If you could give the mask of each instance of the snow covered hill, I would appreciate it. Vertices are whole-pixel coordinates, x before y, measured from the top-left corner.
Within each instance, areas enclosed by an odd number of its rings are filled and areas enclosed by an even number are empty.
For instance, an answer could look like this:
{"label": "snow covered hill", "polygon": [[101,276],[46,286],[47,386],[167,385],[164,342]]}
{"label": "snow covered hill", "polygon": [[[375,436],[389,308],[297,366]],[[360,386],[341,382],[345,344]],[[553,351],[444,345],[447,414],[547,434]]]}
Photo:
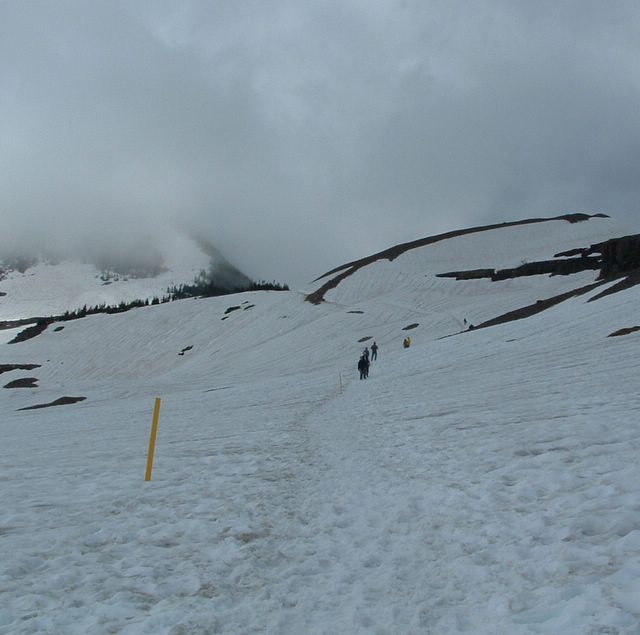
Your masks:
{"label": "snow covered hill", "polygon": [[103,267],[97,264],[75,260],[50,261],[37,260],[27,268],[9,268],[0,261],[0,322],[61,314],[67,311],[73,311],[84,306],[110,305],[164,296],[170,287],[193,283],[195,278],[203,271],[210,273],[223,286],[245,285],[251,280],[224,259],[222,255],[209,244],[197,241],[185,234],[172,230],[167,230],[155,237],[152,250],[157,260],[152,271],[130,274],[107,265],[107,260],[103,257],[97,259],[105,261]]}
{"label": "snow covered hill", "polygon": [[[636,371],[640,332],[608,338],[614,332],[639,325],[640,285],[602,296],[620,281],[614,278],[573,297],[569,292],[597,283],[598,270],[565,275],[463,280],[437,275],[454,271],[516,267],[631,233],[606,217],[575,223],[562,220],[497,228],[440,240],[337,272],[349,271],[315,304],[307,300],[335,274],[326,275],[299,292],[257,292],[207,299],[192,299],[53,325],[33,340],[0,346],[1,386],[17,381],[33,387],[0,388],[0,476],[4,501],[0,509],[0,633],[104,633],[143,634],[220,633],[637,634],[640,630],[640,396]],[[143,482],[153,401],[159,395],[163,401],[152,482]],[[465,328],[559,295],[564,299],[528,317],[485,328]],[[359,381],[354,370],[360,351],[375,339],[381,350],[367,381]],[[64,397],[86,398],[73,404],[26,410]],[[407,351],[400,344],[407,333],[414,341]]]}

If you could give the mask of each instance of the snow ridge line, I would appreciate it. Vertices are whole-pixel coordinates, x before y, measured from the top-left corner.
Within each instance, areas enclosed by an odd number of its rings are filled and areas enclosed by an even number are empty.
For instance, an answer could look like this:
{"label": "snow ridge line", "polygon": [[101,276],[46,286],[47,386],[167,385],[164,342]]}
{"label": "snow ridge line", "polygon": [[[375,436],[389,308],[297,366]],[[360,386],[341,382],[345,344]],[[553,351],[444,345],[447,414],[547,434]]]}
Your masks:
{"label": "snow ridge line", "polygon": [[336,287],[345,279],[360,269],[379,260],[385,259],[392,261],[407,251],[452,238],[498,229],[561,220],[571,223],[587,221],[593,218],[610,218],[605,214],[596,214],[592,215],[579,213],[546,218],[534,218],[500,223],[452,231],[400,244],[359,260],[348,263],[327,272],[314,281],[318,281],[339,271],[346,270],[328,281],[315,291],[307,295],[305,300],[316,305],[324,301],[325,294],[330,290]]}

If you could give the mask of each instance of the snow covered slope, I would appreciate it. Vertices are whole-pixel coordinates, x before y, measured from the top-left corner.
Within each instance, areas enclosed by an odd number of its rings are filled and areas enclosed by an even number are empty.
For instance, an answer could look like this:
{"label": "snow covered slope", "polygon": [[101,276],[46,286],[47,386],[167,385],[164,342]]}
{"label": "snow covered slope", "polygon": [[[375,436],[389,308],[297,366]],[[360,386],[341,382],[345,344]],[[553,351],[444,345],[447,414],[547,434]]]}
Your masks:
{"label": "snow covered slope", "polygon": [[158,252],[162,266],[158,274],[138,277],[101,271],[96,265],[70,260],[54,263],[39,261],[22,272],[15,270],[9,271],[4,278],[0,274],[0,322],[60,314],[78,309],[84,306],[111,305],[137,300],[164,296],[170,287],[193,283],[202,270],[218,272],[225,282],[231,276],[231,283],[248,283],[248,278],[235,269],[217,252],[209,246],[204,246],[186,235],[168,230],[155,240],[154,247]]}
{"label": "snow covered slope", "polygon": [[[0,633],[222,633],[635,634],[640,632],[640,395],[635,371],[640,333],[607,338],[615,330],[638,325],[639,285],[591,302],[602,286],[522,320],[462,333],[465,319],[479,322],[511,309],[595,281],[596,271],[567,276],[535,276],[502,281],[438,279],[434,274],[458,269],[515,265],[625,233],[607,218],[575,224],[563,222],[497,230],[427,246],[362,268],[334,288],[318,306],[305,301],[306,293],[262,292],[184,301],[73,321],[20,344],[0,345],[0,363],[25,367],[0,373],[1,384],[33,378],[37,388],[0,388],[0,476],[4,501],[0,509]],[[153,481],[143,482],[154,396],[163,397]],[[368,336],[377,340],[381,350],[368,381],[358,381],[354,366]],[[87,398],[71,405],[21,411],[65,396]],[[403,351],[400,340],[409,332],[415,344]]]}

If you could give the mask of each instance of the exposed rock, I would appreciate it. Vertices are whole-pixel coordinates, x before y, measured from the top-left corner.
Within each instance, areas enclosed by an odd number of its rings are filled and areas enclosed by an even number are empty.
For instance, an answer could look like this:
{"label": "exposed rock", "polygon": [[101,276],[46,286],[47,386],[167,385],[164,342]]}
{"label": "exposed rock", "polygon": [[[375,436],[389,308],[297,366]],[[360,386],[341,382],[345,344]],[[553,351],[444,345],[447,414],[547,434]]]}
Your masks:
{"label": "exposed rock", "polygon": [[602,263],[601,272],[601,278],[608,278],[640,268],[640,234],[609,240],[603,243],[593,245],[591,249],[601,254]]}
{"label": "exposed rock", "polygon": [[473,269],[475,270],[458,271],[436,274],[436,277],[454,278],[458,280],[466,280],[486,278],[491,278],[495,273],[496,269]]}
{"label": "exposed rock", "polygon": [[76,403],[81,401],[86,400],[86,397],[72,397],[64,396],[53,401],[45,404],[39,404],[32,406],[21,408],[17,411],[21,411],[39,409],[56,406],[65,405]]}
{"label": "exposed rock", "polygon": [[0,321],[0,330],[5,330],[10,329],[17,328],[21,326],[33,325],[39,321],[48,318],[42,317],[33,317],[29,318],[14,320],[10,320]]}
{"label": "exposed rock", "polygon": [[576,248],[578,249],[574,249],[559,253],[554,255],[554,258],[565,257],[571,257],[579,255],[586,255],[585,252],[586,252],[585,248]]}
{"label": "exposed rock", "polygon": [[0,364],[0,374],[16,370],[31,370],[36,368],[40,368],[42,366],[39,364]]}
{"label": "exposed rock", "polygon": [[[561,261],[547,261],[554,263],[569,263],[570,268],[577,262],[584,262],[586,269],[600,268],[601,271],[597,282],[551,298],[538,300],[534,303],[506,313],[484,322],[474,327],[469,326],[469,330],[491,326],[525,318],[545,310],[569,298],[584,294],[617,278],[621,280],[588,299],[589,303],[640,284],[640,235],[634,235],[611,240],[578,250],[572,250],[556,256],[581,254],[580,258]],[[528,272],[534,269],[528,269],[529,265],[537,265],[545,263],[530,263],[511,271],[521,271],[524,267]],[[598,253],[602,254],[601,258],[588,257]],[[610,335],[622,335],[628,332],[617,332]],[[502,279],[494,275],[491,279]],[[599,263],[598,267],[594,267],[595,262]],[[527,273],[519,275],[533,275]]]}
{"label": "exposed rock", "polygon": [[554,275],[569,275],[587,270],[596,270],[600,268],[601,264],[599,258],[592,258],[583,257],[571,259],[542,261],[527,263],[515,268],[499,270],[491,277],[492,281],[496,281],[525,276],[549,274]]}
{"label": "exposed rock", "polygon": [[37,387],[38,379],[33,377],[27,377],[19,379],[9,382],[3,387],[9,389],[14,388],[33,388]]}
{"label": "exposed rock", "polygon": [[565,256],[581,255],[582,259],[595,254],[599,254],[598,258],[601,265],[600,278],[612,279],[621,274],[631,272],[640,268],[640,234],[636,234],[617,238],[594,244],[586,248],[572,250],[556,254],[556,257]]}
{"label": "exposed rock", "polygon": [[550,260],[525,263],[518,267],[500,270],[488,269],[479,269],[464,271],[457,271],[437,274],[437,277],[451,277],[457,280],[466,280],[486,278],[496,281],[525,276],[549,274],[554,275],[568,275],[588,270],[600,270],[599,278],[610,280],[626,273],[631,273],[640,268],[640,234],[613,239],[584,248],[574,249],[555,254],[553,258],[565,258],[557,260]]}
{"label": "exposed rock", "polygon": [[[623,277],[620,281],[593,297],[589,299],[589,302],[598,300],[609,295],[623,291],[639,284],[640,284],[640,268]],[[602,282],[607,282],[610,280],[605,280]]]}
{"label": "exposed rock", "polygon": [[53,318],[43,318],[36,323],[36,324],[25,329],[16,335],[13,339],[8,342],[8,344],[14,344],[31,339],[39,335],[46,330],[49,325],[53,322]]}
{"label": "exposed rock", "polygon": [[413,323],[403,327],[403,329],[401,330],[405,331],[414,329],[418,327],[419,325],[419,323]]}
{"label": "exposed rock", "polygon": [[630,334],[634,332],[640,331],[640,326],[634,326],[632,327],[624,328],[614,332],[608,335],[610,336],[607,337],[612,337],[625,335]]}
{"label": "exposed rock", "polygon": [[526,263],[514,268],[496,270],[492,269],[481,269],[451,272],[436,274],[436,277],[452,277],[458,280],[466,280],[487,278],[493,281],[497,281],[526,276],[551,274],[552,275],[568,275],[587,270],[598,270],[601,266],[601,259],[597,257],[582,257],[560,260],[551,260]]}
{"label": "exposed rock", "polygon": [[585,294],[603,284],[605,282],[599,281],[547,299],[538,300],[534,303],[503,314],[475,326],[470,325],[468,330],[475,330],[526,318],[545,310],[570,298]]}

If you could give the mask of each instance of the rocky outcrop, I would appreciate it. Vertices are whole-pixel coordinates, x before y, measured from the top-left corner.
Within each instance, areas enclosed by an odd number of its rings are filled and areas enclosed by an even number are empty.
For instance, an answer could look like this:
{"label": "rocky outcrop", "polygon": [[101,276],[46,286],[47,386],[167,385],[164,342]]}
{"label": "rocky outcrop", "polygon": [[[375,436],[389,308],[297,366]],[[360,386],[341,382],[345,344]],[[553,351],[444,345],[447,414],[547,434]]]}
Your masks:
{"label": "rocky outcrop", "polygon": [[31,370],[36,368],[40,368],[42,366],[39,364],[0,364],[0,374],[7,372],[18,370]]}
{"label": "rocky outcrop", "polygon": [[592,218],[609,218],[604,214],[591,215],[578,213],[576,214],[568,214],[550,218],[536,218],[488,225],[449,232],[401,244],[356,261],[351,262],[336,268],[320,276],[316,281],[333,276],[326,281],[315,291],[307,295],[305,300],[313,304],[319,304],[324,301],[325,294],[330,290],[335,288],[344,280],[360,269],[379,260],[387,260],[391,261],[407,251],[453,238],[492,230],[525,225],[562,220],[571,223],[585,222]]}
{"label": "rocky outcrop", "polygon": [[[612,281],[617,281],[607,286],[604,290],[590,297],[588,302],[592,302],[640,284],[640,235],[631,235],[592,245],[587,248],[575,249],[555,255],[556,258],[569,257],[565,260],[547,261],[539,263],[529,263],[515,269],[496,271],[490,276],[478,276],[478,270],[467,272],[455,272],[441,275],[458,279],[471,279],[471,277],[488,277],[493,281],[521,275],[535,275],[539,273],[572,273],[588,269],[600,269],[598,279],[593,283],[554,297],[545,299],[498,316],[468,329],[483,328],[525,318],[545,310],[570,298],[585,294]],[[626,335],[640,329],[640,327],[631,327],[610,334],[610,336]],[[470,273],[470,277],[462,277]]]}
{"label": "rocky outcrop", "polygon": [[563,257],[579,255],[583,258],[588,258],[595,255],[600,264],[600,279],[611,279],[640,269],[640,234],[635,234],[612,239],[586,247],[557,254],[553,257]]}
{"label": "rocky outcrop", "polygon": [[[610,286],[600,293],[589,299],[589,302],[595,301],[607,296],[620,292],[640,284],[640,269],[636,269],[631,272],[619,275],[619,280],[614,284]],[[601,282],[606,282],[610,281],[606,278],[601,280]]]}
{"label": "rocky outcrop", "polygon": [[640,268],[640,234],[636,234],[620,238],[614,239],[592,246],[592,250],[600,253],[602,263],[600,276],[603,278],[611,278],[634,270]]}
{"label": "rocky outcrop", "polygon": [[538,300],[534,303],[500,315],[475,326],[470,326],[468,330],[474,330],[498,325],[517,320],[524,319],[548,309],[570,298],[586,294],[605,283],[602,280],[550,298]]}
{"label": "rocky outcrop", "polygon": [[23,378],[17,379],[5,384],[4,388],[10,389],[15,388],[33,388],[37,387],[38,379],[33,377],[27,377]]}
{"label": "rocky outcrop", "polygon": [[607,337],[613,337],[627,335],[636,332],[640,331],[640,326],[632,326],[634,327],[629,327],[621,329],[618,330],[608,335],[610,336]]}
{"label": "rocky outcrop", "polygon": [[568,275],[587,270],[598,270],[601,266],[601,258],[591,257],[582,257],[570,259],[539,261],[523,264],[515,268],[499,269],[480,269],[464,271],[459,271],[437,274],[437,277],[451,277],[457,280],[468,280],[485,278],[496,281],[525,276],[549,274],[554,275]]}
{"label": "rocky outcrop", "polygon": [[549,260],[526,263],[514,268],[500,269],[479,269],[441,273],[436,277],[450,277],[459,280],[468,280],[485,278],[496,281],[524,276],[541,275],[568,275],[588,270],[600,270],[599,279],[604,280],[609,280],[622,276],[629,276],[640,270],[640,235],[632,235],[616,238],[584,248],[574,249],[554,255],[555,260]]}

